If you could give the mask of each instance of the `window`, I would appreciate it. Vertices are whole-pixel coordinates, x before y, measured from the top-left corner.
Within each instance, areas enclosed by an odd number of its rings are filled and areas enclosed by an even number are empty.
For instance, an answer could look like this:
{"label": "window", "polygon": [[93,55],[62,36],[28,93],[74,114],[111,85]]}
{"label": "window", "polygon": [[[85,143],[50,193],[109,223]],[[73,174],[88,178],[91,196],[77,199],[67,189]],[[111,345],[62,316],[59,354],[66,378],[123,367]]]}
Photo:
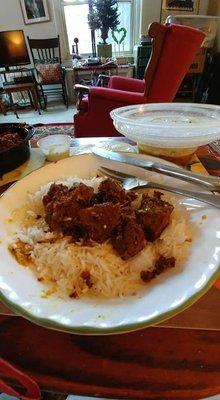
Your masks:
{"label": "window", "polygon": [[[64,14],[65,18],[67,35],[68,39],[70,53],[72,53],[72,46],[74,43],[74,39],[76,36],[79,40],[79,50],[80,54],[92,54],[91,39],[91,32],[88,25],[87,18],[89,10],[88,5],[88,1],[84,0],[63,0],[62,3],[64,7]],[[118,28],[124,27],[127,31],[127,34],[123,44],[122,43],[120,47],[120,51],[126,53],[131,53],[133,48],[133,37],[132,33],[133,15],[133,0],[119,0],[118,5],[120,24]],[[118,51],[118,47],[113,40],[109,30],[109,36],[106,43],[112,43],[113,53]],[[100,42],[99,32],[96,32],[96,44]]]}

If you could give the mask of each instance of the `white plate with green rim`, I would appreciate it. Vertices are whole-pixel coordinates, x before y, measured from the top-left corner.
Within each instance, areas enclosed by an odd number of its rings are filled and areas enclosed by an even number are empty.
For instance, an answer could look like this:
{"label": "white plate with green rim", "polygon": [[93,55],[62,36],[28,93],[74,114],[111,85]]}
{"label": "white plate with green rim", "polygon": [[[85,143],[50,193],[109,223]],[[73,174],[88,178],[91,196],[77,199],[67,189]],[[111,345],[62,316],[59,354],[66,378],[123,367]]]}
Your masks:
{"label": "white plate with green rim", "polygon": [[[12,234],[17,228],[16,218],[11,218],[15,209],[21,209],[26,201],[27,191],[34,192],[46,183],[71,176],[77,176],[81,178],[93,178],[100,164],[100,160],[89,154],[71,157],[48,165],[33,172],[9,188],[0,198],[0,299],[15,312],[38,324],[55,329],[78,334],[107,334],[127,332],[143,328],[158,323],[173,316],[188,307],[201,297],[211,286],[218,277],[220,260],[220,215],[219,210],[197,201],[179,196],[180,201],[184,203],[189,210],[190,218],[197,226],[197,233],[192,245],[190,255],[181,270],[175,269],[165,272],[149,283],[135,296],[105,300],[84,298],[80,299],[62,299],[56,294],[42,298],[42,291],[45,290],[45,285],[38,281],[31,270],[20,265],[11,254],[8,249]],[[126,165],[120,169],[133,174],[141,169]],[[162,177],[163,182],[171,184],[176,180],[168,177]],[[158,175],[148,172],[148,177],[152,176],[154,180],[158,179]],[[152,159],[152,157],[137,154],[137,157]]]}

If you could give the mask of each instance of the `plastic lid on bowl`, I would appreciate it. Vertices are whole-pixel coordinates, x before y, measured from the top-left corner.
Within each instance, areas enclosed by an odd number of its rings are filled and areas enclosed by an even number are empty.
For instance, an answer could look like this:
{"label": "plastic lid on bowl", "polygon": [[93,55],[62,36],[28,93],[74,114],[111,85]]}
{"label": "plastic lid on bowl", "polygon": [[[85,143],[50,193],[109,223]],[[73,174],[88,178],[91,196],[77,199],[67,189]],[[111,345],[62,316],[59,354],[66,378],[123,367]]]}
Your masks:
{"label": "plastic lid on bowl", "polygon": [[131,106],[121,107],[113,110],[110,114],[115,127],[119,132],[135,142],[149,145],[157,147],[197,147],[211,142],[220,138],[220,106],[206,104],[186,103],[150,103],[148,104],[142,104]]}
{"label": "plastic lid on bowl", "polygon": [[71,141],[71,137],[68,135],[58,134],[54,134],[56,135],[52,135],[44,137],[38,140],[37,145],[42,151],[45,155],[48,160],[51,161],[57,161],[61,159],[69,156],[69,152]]}

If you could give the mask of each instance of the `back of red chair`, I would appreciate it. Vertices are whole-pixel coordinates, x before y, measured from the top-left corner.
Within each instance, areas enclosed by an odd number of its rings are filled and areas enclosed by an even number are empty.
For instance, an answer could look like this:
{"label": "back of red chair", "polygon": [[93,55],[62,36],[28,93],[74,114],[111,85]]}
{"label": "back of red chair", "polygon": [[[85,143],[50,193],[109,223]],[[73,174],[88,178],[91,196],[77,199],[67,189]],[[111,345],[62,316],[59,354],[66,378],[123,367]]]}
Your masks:
{"label": "back of red chair", "polygon": [[[149,29],[149,34],[153,39],[153,49],[151,59],[145,73],[145,80],[146,84],[145,89],[145,94],[148,102],[168,102],[173,100],[181,83],[191,64],[196,51],[203,42],[205,35],[202,31],[181,25],[172,24],[170,25],[162,25],[158,23],[152,23]],[[161,41],[159,47],[157,41]]]}

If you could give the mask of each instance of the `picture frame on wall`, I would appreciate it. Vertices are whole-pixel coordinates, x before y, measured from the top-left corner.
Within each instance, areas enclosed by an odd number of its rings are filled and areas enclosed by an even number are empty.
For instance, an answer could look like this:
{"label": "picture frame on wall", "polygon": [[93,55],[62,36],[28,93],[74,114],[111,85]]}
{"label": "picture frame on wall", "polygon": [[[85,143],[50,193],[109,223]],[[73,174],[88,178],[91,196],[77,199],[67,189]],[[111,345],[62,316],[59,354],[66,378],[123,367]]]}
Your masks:
{"label": "picture frame on wall", "polygon": [[21,7],[24,20],[24,23],[27,24],[39,23],[42,22],[49,21],[50,19],[47,3],[47,0],[20,0]]}
{"label": "picture frame on wall", "polygon": [[163,9],[167,10],[184,11],[195,13],[199,12],[198,11],[199,4],[199,0],[163,0]]}

